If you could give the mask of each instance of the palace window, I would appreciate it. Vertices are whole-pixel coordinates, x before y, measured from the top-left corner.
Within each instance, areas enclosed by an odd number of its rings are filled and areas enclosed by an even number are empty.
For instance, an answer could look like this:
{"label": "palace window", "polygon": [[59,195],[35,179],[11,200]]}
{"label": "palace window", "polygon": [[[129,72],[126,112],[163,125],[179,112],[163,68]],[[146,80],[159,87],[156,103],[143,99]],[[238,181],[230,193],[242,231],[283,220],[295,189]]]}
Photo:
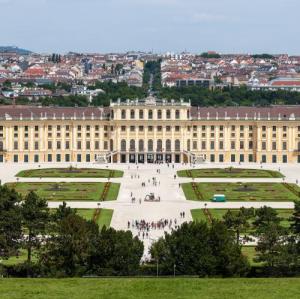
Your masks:
{"label": "palace window", "polygon": [[162,112],[163,111],[159,110],[157,112],[157,118],[160,119],[162,118]]}
{"label": "palace window", "polygon": [[143,110],[139,110],[139,119],[143,119],[144,117],[144,111]]}
{"label": "palace window", "polygon": [[169,119],[171,118],[171,112],[172,111],[168,110],[166,112],[166,118]]}
{"label": "palace window", "polygon": [[132,109],[130,112],[130,117],[131,119],[135,119],[135,110]]}
{"label": "palace window", "polygon": [[180,151],[180,140],[175,140],[175,149],[176,151]]}

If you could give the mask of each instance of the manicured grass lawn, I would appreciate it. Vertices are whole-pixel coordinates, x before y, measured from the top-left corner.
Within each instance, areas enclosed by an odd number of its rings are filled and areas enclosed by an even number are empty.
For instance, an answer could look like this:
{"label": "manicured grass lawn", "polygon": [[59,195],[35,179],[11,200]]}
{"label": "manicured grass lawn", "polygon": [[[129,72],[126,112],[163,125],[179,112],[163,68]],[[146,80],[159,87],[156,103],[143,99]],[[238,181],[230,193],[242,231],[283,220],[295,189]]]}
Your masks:
{"label": "manicured grass lawn", "polygon": [[280,172],[276,171],[260,169],[253,169],[231,168],[204,168],[202,169],[182,170],[177,172],[178,176],[181,177],[207,178],[281,178],[284,176]]}
{"label": "manicured grass lawn", "polygon": [[[105,183],[64,183],[66,182],[59,183],[37,182],[38,183],[28,182],[19,182],[17,183],[8,183],[7,185],[23,195],[23,196],[32,191],[36,192],[40,197],[44,198],[49,201],[99,201],[104,189]],[[120,184],[118,183],[111,183],[110,187],[106,196],[105,200],[116,200],[119,192]]]}
{"label": "manicured grass lawn", "polygon": [[[98,224],[100,229],[104,226],[108,227],[109,229],[113,213],[113,210],[109,209],[101,209],[99,217],[97,223]],[[78,209],[77,212],[77,214],[87,220],[91,220],[93,219],[94,211],[96,210],[90,209]]]}
{"label": "manicured grass lawn", "polygon": [[[4,265],[9,266],[20,264],[26,261],[27,259],[27,251],[24,249],[23,249],[19,251],[19,255],[17,256],[13,256],[6,260],[2,260],[2,262],[0,262]],[[32,260],[34,263],[37,259],[36,255],[33,251]]]}
{"label": "manicured grass lawn", "polygon": [[[289,219],[292,215],[293,214],[293,210],[287,209],[277,209],[278,217],[282,218],[280,224],[284,227],[288,228],[290,225]],[[204,213],[203,209],[192,209],[191,212],[193,220],[194,221],[207,221],[207,219]],[[212,215],[213,219],[222,220],[228,209],[209,209],[210,214]],[[239,210],[231,209],[231,211],[237,211]],[[247,230],[247,233],[251,233],[251,231]]]}
{"label": "manicured grass lawn", "polygon": [[256,255],[256,253],[255,246],[243,246],[242,249],[242,253],[248,258],[249,262],[252,266],[257,266],[264,265],[260,262],[255,262],[254,259]]}
{"label": "manicured grass lawn", "polygon": [[262,279],[209,279],[187,278],[108,278],[98,279],[92,278],[88,279],[80,278],[78,279],[74,278],[72,279],[4,279],[0,280],[0,291],[2,299],[35,299],[40,298],[45,299],[49,298],[62,299],[68,298],[77,299],[93,299],[97,298],[114,299],[163,299],[167,298],[178,299],[234,299],[232,298],[245,299],[253,298],[258,299],[273,299],[284,298],[293,299],[299,298],[300,288],[300,278]]}
{"label": "manicured grass lawn", "polygon": [[[195,183],[202,197],[198,198],[192,186],[193,183],[183,183],[182,187],[187,200],[198,200],[211,201],[215,193],[216,194],[225,194],[227,201],[290,201],[299,200],[300,197],[286,187],[286,185],[282,183]],[[287,184],[297,192],[299,192],[300,188],[295,184]]]}
{"label": "manicured grass lawn", "polygon": [[110,177],[114,178],[123,177],[123,171],[106,169],[88,168],[40,168],[42,169],[37,169],[25,170],[20,172],[15,176],[20,177],[32,177],[53,178],[106,178]]}
{"label": "manicured grass lawn", "polygon": [[86,220],[91,220],[93,219],[94,211],[96,210],[92,209],[77,209],[77,214]]}
{"label": "manicured grass lawn", "polygon": [[101,230],[105,225],[108,229],[110,226],[111,221],[113,214],[113,210],[109,209],[101,209],[99,218],[97,222]]}

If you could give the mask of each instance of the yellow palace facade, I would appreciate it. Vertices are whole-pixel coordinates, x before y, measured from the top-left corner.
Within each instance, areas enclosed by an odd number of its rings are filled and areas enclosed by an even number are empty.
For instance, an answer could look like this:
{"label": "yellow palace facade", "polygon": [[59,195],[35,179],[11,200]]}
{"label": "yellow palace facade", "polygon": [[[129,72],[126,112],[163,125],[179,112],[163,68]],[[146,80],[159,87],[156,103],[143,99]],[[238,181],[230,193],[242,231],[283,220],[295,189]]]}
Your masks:
{"label": "yellow palace facade", "polygon": [[12,162],[16,163],[71,162],[151,163],[156,163],[221,162],[300,163],[300,106],[242,107],[192,107],[189,102],[161,100],[151,97],[141,100],[133,100],[111,102],[110,107],[71,107],[0,106],[0,163]]}

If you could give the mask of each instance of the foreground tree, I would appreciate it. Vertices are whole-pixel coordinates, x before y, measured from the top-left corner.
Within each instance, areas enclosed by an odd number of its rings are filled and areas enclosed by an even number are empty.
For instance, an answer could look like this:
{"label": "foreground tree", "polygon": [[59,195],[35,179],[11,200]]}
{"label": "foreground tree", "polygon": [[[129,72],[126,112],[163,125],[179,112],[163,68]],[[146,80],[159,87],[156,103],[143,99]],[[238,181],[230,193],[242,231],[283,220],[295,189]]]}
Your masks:
{"label": "foreground tree", "polygon": [[255,259],[258,262],[262,262],[266,265],[268,269],[273,270],[278,262],[281,250],[284,245],[286,240],[286,236],[285,231],[282,227],[275,223],[272,222],[259,229],[257,234],[258,238],[258,242],[256,247],[257,255]]}
{"label": "foreground tree", "polygon": [[19,203],[20,205],[21,198],[15,191],[10,189],[5,186],[0,186],[0,259],[6,259],[11,256],[16,255],[20,246],[22,237],[21,220],[21,213]]}
{"label": "foreground tree", "polygon": [[41,198],[34,192],[30,192],[24,199],[21,206],[22,219],[22,223],[24,230],[24,244],[27,251],[27,262],[30,264],[32,260],[32,253],[33,249],[38,249],[43,241],[43,237],[45,236],[50,216],[48,206],[46,200]]}
{"label": "foreground tree", "polygon": [[99,233],[93,252],[89,255],[89,271],[91,274],[104,275],[134,275],[138,272],[144,249],[143,243],[136,237],[134,237],[130,231],[117,231],[111,228],[107,229],[104,227]]}
{"label": "foreground tree", "polygon": [[63,205],[59,208],[55,214],[56,223],[53,227],[53,231],[46,241],[40,252],[39,259],[39,263],[44,274],[48,276],[60,276],[64,277],[71,276],[94,275],[133,275],[137,273],[143,252],[143,243],[136,238],[133,237],[131,232],[118,231],[104,228],[100,231],[98,225],[91,221],[87,221]]}
{"label": "foreground tree", "polygon": [[240,233],[244,231],[250,227],[249,221],[254,215],[254,210],[252,209],[246,209],[242,207],[239,211],[235,212],[235,211],[228,210],[224,216],[223,217],[224,222],[227,228],[234,231],[236,236],[236,243],[240,245]]}
{"label": "foreground tree", "polygon": [[92,247],[95,242],[93,240],[97,237],[98,231],[98,226],[91,221],[87,221],[81,217],[73,213],[70,213],[59,220],[56,226],[56,228],[48,238],[40,252],[39,263],[45,275],[52,276],[74,276],[83,275],[87,270],[87,258]]}
{"label": "foreground tree", "polygon": [[260,229],[263,233],[267,227],[268,228],[271,224],[275,224],[278,227],[282,218],[278,217],[278,214],[276,210],[270,207],[265,206],[255,210],[255,219],[253,223],[254,227],[259,231]]}
{"label": "foreground tree", "polygon": [[293,233],[299,235],[300,235],[300,202],[299,200],[294,202],[295,205],[293,214],[290,220],[291,220],[291,228]]}
{"label": "foreground tree", "polygon": [[202,277],[208,275],[241,276],[247,272],[248,268],[248,263],[245,257],[242,255],[240,246],[235,242],[235,238],[232,232],[227,229],[224,223],[214,220],[210,228],[205,222],[189,223],[184,223],[178,230],[166,235],[158,241],[153,244],[150,251],[152,256],[159,261],[160,266],[165,274],[172,274],[175,266],[177,273],[185,275],[198,275]]}

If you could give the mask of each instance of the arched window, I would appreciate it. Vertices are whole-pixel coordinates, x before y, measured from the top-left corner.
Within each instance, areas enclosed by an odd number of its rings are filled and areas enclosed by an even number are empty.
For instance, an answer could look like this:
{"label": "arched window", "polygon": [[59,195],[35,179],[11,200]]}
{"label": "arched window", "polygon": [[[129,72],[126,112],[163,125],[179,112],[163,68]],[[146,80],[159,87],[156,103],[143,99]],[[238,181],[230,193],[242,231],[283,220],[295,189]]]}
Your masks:
{"label": "arched window", "polygon": [[0,150],[3,150],[3,141],[0,141]]}
{"label": "arched window", "polygon": [[159,110],[157,112],[157,118],[160,119],[162,118],[162,112],[163,111]]}
{"label": "arched window", "polygon": [[135,151],[135,140],[133,139],[131,140],[130,141],[130,149],[131,151]]}
{"label": "arched window", "polygon": [[126,140],[124,139],[122,140],[121,141],[121,151],[125,152],[126,150]]}
{"label": "arched window", "polygon": [[175,151],[180,151],[180,140],[176,139],[178,140],[175,140]]}
{"label": "arched window", "polygon": [[152,152],[153,150],[153,140],[149,139],[151,140],[148,140],[148,151]]}
{"label": "arched window", "polygon": [[154,111],[150,110],[148,112],[148,119],[153,119],[153,112]]}
{"label": "arched window", "polygon": [[110,151],[113,151],[114,149],[113,139],[110,139]]}
{"label": "arched window", "polygon": [[187,110],[187,119],[191,118],[190,117],[190,110]]}
{"label": "arched window", "polygon": [[130,117],[131,119],[135,119],[135,110],[132,109],[130,112]]}
{"label": "arched window", "polygon": [[162,151],[162,141],[163,140],[159,139],[157,141],[157,151]]}
{"label": "arched window", "polygon": [[169,119],[171,118],[171,112],[172,111],[168,110],[166,112],[166,118]]}
{"label": "arched window", "polygon": [[166,142],[166,151],[171,151],[171,140],[167,139]]}
{"label": "arched window", "polygon": [[121,117],[122,119],[126,119],[126,111],[124,108],[121,112]]}
{"label": "arched window", "polygon": [[139,151],[144,151],[144,140],[140,139],[139,142]]}
{"label": "arched window", "polygon": [[144,117],[144,111],[143,110],[139,110],[139,119],[143,119]]}
{"label": "arched window", "polygon": [[180,118],[180,112],[181,111],[177,110],[175,112],[175,118],[178,119]]}
{"label": "arched window", "polygon": [[114,112],[115,111],[111,110],[111,119],[114,119]]}

